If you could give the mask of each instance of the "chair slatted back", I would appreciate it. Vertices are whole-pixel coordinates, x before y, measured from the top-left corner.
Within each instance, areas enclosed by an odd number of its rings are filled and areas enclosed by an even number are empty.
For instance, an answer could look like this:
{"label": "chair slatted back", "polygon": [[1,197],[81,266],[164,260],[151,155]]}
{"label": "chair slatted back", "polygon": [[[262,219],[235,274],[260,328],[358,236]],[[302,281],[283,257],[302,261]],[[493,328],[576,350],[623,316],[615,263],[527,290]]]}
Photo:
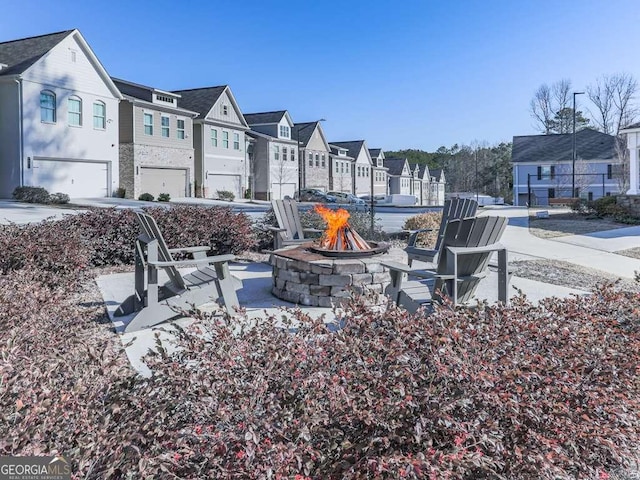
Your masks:
{"label": "chair slatted back", "polygon": [[298,203],[294,200],[273,200],[272,205],[279,227],[287,230],[282,232],[284,239],[303,239],[304,237],[303,229],[298,210]]}
{"label": "chair slatted back", "polygon": [[461,198],[457,198],[457,197],[446,200],[442,213],[442,217],[439,229],[438,237],[436,241],[435,250],[440,250],[446,225],[449,221],[475,216],[479,204],[473,199]]}
{"label": "chair slatted back", "polygon": [[[158,247],[158,260],[166,262],[173,261],[173,258],[159,228],[154,218],[150,215],[140,211],[136,211],[135,213],[139,223],[145,235],[151,240],[157,241]],[[186,289],[186,285],[182,276],[176,267],[172,266],[164,267],[172,283],[180,289]]]}
{"label": "chair slatted back", "polygon": [[[499,242],[508,222],[507,217],[483,216],[453,220],[447,223],[443,237],[437,272],[442,274],[453,273],[448,271],[450,267],[446,246],[460,247],[482,247]],[[457,274],[460,279],[457,286],[457,293],[458,303],[464,303],[472,297],[482,276],[486,271],[492,252],[464,255],[458,257]],[[434,288],[442,290],[446,287],[446,291],[449,295],[453,291],[451,281],[437,280]]]}

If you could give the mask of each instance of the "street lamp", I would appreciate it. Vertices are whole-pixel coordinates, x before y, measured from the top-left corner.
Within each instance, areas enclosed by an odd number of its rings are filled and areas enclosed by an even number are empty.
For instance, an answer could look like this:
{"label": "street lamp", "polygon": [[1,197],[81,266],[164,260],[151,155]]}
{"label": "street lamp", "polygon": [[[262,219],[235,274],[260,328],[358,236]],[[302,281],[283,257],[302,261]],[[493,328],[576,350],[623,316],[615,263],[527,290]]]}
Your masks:
{"label": "street lamp", "polygon": [[576,95],[580,95],[586,92],[573,92],[573,116],[572,139],[572,187],[571,198],[574,198],[576,196],[575,177],[576,150]]}
{"label": "street lamp", "polygon": [[299,124],[297,125],[296,132],[297,148],[298,152],[299,170],[299,184],[298,191],[300,192],[304,186],[306,188],[305,175],[305,160],[301,154],[301,144],[299,136],[300,131],[304,130],[309,127],[317,125],[320,121],[321,122],[327,121],[326,120],[325,117],[309,123],[301,128]]}

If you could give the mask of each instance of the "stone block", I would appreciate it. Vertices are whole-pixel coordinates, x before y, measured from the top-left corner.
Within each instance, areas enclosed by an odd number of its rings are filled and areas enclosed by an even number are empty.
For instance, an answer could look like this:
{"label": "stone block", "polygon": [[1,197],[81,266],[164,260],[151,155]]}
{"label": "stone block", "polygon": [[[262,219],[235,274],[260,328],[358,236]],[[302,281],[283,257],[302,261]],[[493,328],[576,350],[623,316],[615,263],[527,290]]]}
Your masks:
{"label": "stone block", "polygon": [[350,288],[352,287],[333,286],[331,289],[330,295],[333,296],[338,296],[346,292],[348,293],[346,289],[346,288]]}
{"label": "stone block", "polygon": [[359,273],[357,274],[353,274],[351,275],[352,279],[352,284],[355,285],[360,285],[371,284],[373,275],[370,273]]}
{"label": "stone block", "polygon": [[322,263],[310,263],[312,273],[321,274],[330,274],[333,272],[333,268],[330,264]]}
{"label": "stone block", "polygon": [[297,272],[295,272],[288,270],[279,269],[277,274],[276,276],[277,278],[282,280],[287,281],[298,283],[300,283],[300,274]]}
{"label": "stone block", "polygon": [[318,306],[321,307],[331,308],[333,305],[333,301],[331,297],[319,297],[318,300]]}
{"label": "stone block", "polygon": [[365,286],[365,290],[376,293],[382,293],[383,291],[383,285],[379,283],[374,283]]}
{"label": "stone block", "polygon": [[318,284],[325,286],[345,286],[351,283],[351,275],[327,275],[319,274],[319,280]]}
{"label": "stone block", "polygon": [[319,297],[311,295],[301,294],[300,296],[299,303],[300,305],[309,306],[318,306],[319,304]]}
{"label": "stone block", "polygon": [[276,266],[281,269],[287,269],[290,262],[291,264],[292,260],[283,257],[277,256],[276,257]]}
{"label": "stone block", "polygon": [[350,274],[365,273],[365,265],[361,261],[347,260],[336,260],[333,265],[333,274]]}
{"label": "stone block", "polygon": [[387,272],[373,273],[372,276],[372,283],[390,283],[391,279],[390,274],[387,270]]}
{"label": "stone block", "polygon": [[318,280],[319,274],[310,273],[306,272],[300,272],[299,275],[300,279],[300,283],[317,285],[318,284]]}
{"label": "stone block", "polygon": [[328,286],[314,285],[310,285],[310,292],[312,295],[321,296],[330,296],[332,287]]}
{"label": "stone block", "polygon": [[294,292],[302,294],[309,294],[310,292],[310,285],[306,284],[302,284],[293,282],[287,282],[286,286],[286,290],[292,292]]}
{"label": "stone block", "polygon": [[284,289],[286,284],[286,281],[280,278],[275,278],[274,276],[274,279],[275,287],[280,290]]}
{"label": "stone block", "polygon": [[370,259],[365,258],[361,260],[365,266],[365,271],[368,273],[375,273],[384,271],[385,267],[384,267],[380,264],[378,260]]}
{"label": "stone block", "polygon": [[310,270],[310,266],[309,262],[304,261],[300,260],[291,260],[288,266],[288,269],[299,272],[309,272]]}

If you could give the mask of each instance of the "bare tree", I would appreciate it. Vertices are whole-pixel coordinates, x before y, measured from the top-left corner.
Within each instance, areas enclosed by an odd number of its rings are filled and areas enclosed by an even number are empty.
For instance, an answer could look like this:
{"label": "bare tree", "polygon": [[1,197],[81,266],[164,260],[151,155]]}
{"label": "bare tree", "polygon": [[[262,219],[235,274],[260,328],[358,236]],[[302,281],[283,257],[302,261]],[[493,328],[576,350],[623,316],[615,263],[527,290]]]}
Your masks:
{"label": "bare tree", "polygon": [[614,105],[614,93],[611,78],[603,74],[601,78],[597,79],[595,84],[587,86],[587,93],[590,100],[595,106],[597,110],[596,115],[589,109],[592,118],[598,129],[604,133],[609,134],[613,133],[615,120]]}
{"label": "bare tree", "polygon": [[599,130],[607,134],[618,135],[621,128],[628,124],[632,123],[638,112],[638,110],[633,101],[634,96],[638,88],[637,82],[633,76],[627,73],[621,73],[608,76],[604,75],[596,80],[595,84],[588,87],[587,91],[590,99],[596,107],[597,111],[596,115],[591,112],[593,119]]}
{"label": "bare tree", "polygon": [[615,134],[618,135],[621,128],[633,122],[633,121],[639,110],[632,103],[633,97],[637,90],[638,86],[637,82],[633,76],[627,73],[616,74],[612,77],[613,89],[613,100],[616,110],[616,127]]}
{"label": "bare tree", "polygon": [[571,81],[567,79],[563,79],[554,83],[550,86],[546,84],[541,85],[535,93],[533,98],[530,103],[530,110],[532,117],[537,121],[537,126],[543,134],[558,133],[565,133],[571,127],[566,124],[566,115],[559,115],[559,113],[565,111],[570,106],[571,96]]}
{"label": "bare tree", "polygon": [[286,153],[277,151],[272,162],[271,169],[271,176],[273,180],[272,183],[279,185],[279,190],[276,199],[283,199],[283,185],[287,184],[294,183],[298,176],[297,166],[297,162],[287,160]]}
{"label": "bare tree", "polygon": [[615,168],[613,175],[617,182],[619,192],[624,193],[630,188],[630,154],[628,148],[627,149],[626,135],[618,135],[615,144],[615,151],[620,163],[613,168]]}
{"label": "bare tree", "polygon": [[538,122],[538,128],[544,133],[549,135],[552,131],[552,121],[554,116],[554,112],[552,107],[551,90],[547,84],[543,84],[536,91],[530,103],[530,109],[532,117]]}

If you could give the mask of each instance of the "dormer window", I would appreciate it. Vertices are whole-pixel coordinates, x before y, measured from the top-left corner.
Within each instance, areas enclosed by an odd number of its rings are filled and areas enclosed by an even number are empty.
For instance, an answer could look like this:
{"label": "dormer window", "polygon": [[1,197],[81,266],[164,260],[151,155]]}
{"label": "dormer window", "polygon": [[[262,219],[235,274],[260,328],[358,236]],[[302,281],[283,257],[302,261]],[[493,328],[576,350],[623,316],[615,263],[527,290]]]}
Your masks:
{"label": "dormer window", "polygon": [[162,103],[173,105],[175,104],[175,98],[167,95],[157,94],[155,94],[155,98],[157,102]]}
{"label": "dormer window", "polygon": [[290,138],[290,129],[288,126],[280,125],[280,129],[279,127],[280,133],[280,137],[283,138]]}
{"label": "dormer window", "polygon": [[228,114],[228,105],[224,104],[222,106],[222,115],[227,116]]}

